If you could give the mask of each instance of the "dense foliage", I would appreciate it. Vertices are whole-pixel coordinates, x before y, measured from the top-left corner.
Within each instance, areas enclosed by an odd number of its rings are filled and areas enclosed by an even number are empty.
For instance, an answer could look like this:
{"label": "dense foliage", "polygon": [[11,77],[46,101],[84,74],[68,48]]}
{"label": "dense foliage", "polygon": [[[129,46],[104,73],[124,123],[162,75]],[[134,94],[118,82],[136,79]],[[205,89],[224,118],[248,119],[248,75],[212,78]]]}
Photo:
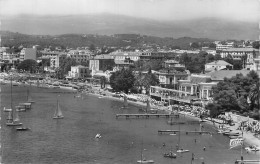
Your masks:
{"label": "dense foliage", "polygon": [[28,59],[23,61],[18,65],[17,69],[19,70],[30,71],[31,73],[35,73],[38,65],[36,61],[31,59]]}
{"label": "dense foliage", "polygon": [[71,66],[74,66],[78,64],[74,58],[64,58],[66,59],[62,60],[60,65],[56,70],[56,77],[60,79],[63,79],[68,72],[69,71],[71,70]]}
{"label": "dense foliage", "polygon": [[110,85],[113,90],[119,92],[117,91],[122,91],[126,93],[128,93],[131,88],[133,88],[134,84],[135,78],[133,74],[131,69],[123,69],[113,73],[110,77]]}
{"label": "dense foliage", "polygon": [[185,65],[186,69],[190,71],[192,73],[200,73],[204,71],[205,69],[205,64],[207,63],[212,62],[216,59],[215,58],[212,54],[209,54],[203,51],[201,51],[201,52],[197,54],[193,54],[183,53],[180,57],[180,63]]}
{"label": "dense foliage", "polygon": [[213,88],[213,93],[214,103],[207,106],[207,108],[210,108],[214,114],[211,115],[215,117],[215,113],[219,113],[221,111],[236,111],[240,113],[248,113],[257,109],[259,109],[255,107],[259,107],[259,95],[258,97],[259,89],[259,78],[258,74],[254,71],[250,71],[249,75],[243,76],[242,74],[238,74],[235,76],[231,78],[225,78],[224,81],[220,82],[214,87]]}
{"label": "dense foliage", "polygon": [[142,74],[140,71],[136,77],[135,83],[135,87],[137,87],[137,91],[140,93],[143,89],[144,88],[146,92],[147,95],[149,92],[150,86],[155,86],[159,84],[159,80],[157,76],[158,75],[153,74],[151,71],[151,69],[149,69],[149,70],[146,74]]}

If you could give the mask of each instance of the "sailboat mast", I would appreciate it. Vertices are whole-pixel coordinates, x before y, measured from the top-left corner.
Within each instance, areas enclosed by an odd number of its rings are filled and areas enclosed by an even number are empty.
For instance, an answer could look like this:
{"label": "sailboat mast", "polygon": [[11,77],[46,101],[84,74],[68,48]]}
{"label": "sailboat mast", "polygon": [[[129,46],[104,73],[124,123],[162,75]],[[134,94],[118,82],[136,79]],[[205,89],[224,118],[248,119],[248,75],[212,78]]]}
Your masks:
{"label": "sailboat mast", "polygon": [[11,75],[11,106],[10,104],[11,108],[11,113],[12,111],[11,116],[12,116],[11,120],[13,120],[14,116],[14,110],[12,106],[12,73]]}
{"label": "sailboat mast", "polygon": [[180,147],[180,123],[179,125],[179,131],[178,144],[178,150]]}
{"label": "sailboat mast", "polygon": [[[242,139],[241,147],[241,160],[243,163],[243,152],[242,147],[243,149],[243,143],[244,143]],[[242,132],[242,137],[243,139],[243,130]]]}
{"label": "sailboat mast", "polygon": [[27,101],[29,101],[29,90],[27,86]]}

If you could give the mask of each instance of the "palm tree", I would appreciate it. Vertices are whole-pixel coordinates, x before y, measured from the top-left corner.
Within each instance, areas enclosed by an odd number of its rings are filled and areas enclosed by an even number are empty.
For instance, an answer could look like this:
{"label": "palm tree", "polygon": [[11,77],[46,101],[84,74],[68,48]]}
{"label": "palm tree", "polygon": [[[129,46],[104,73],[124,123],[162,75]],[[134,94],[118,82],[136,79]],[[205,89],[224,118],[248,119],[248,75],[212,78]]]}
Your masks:
{"label": "palm tree", "polygon": [[255,85],[254,83],[250,89],[249,96],[252,106],[251,104],[251,109],[253,109],[256,103],[257,103],[258,110],[260,106],[259,95],[259,80]]}

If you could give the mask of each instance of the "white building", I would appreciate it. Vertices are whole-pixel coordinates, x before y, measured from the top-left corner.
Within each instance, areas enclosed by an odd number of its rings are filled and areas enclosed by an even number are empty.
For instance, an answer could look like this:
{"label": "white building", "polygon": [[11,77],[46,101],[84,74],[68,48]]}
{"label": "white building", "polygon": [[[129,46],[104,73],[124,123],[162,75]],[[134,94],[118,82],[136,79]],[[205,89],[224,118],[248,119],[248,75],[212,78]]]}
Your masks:
{"label": "white building", "polygon": [[138,61],[140,59],[140,55],[143,53],[140,52],[113,52],[109,54],[114,57],[114,60],[122,60],[120,61],[124,60],[129,59],[133,61]]}
{"label": "white building", "polygon": [[227,66],[230,66],[231,68],[234,66],[222,60],[217,60],[219,61],[215,61],[210,63],[205,64],[205,71],[208,72],[213,71],[217,71],[222,70],[227,68]]}
{"label": "white building", "polygon": [[59,67],[62,60],[64,60],[67,56],[64,52],[52,51],[41,51],[42,57],[40,58],[45,59],[50,59],[50,68],[54,69]]}
{"label": "white building", "polygon": [[220,43],[216,44],[216,50],[223,50],[231,48],[235,47],[234,46],[234,42],[227,42],[226,44],[222,44]]}
{"label": "white building", "polygon": [[76,62],[80,63],[81,62],[87,62],[93,54],[91,51],[87,50],[70,50],[67,55],[69,57],[74,58]]}
{"label": "white building", "polygon": [[83,65],[78,65],[76,66],[71,66],[71,71],[68,72],[69,77],[74,78],[84,78],[90,75],[90,71],[89,71],[88,67],[82,66]]}

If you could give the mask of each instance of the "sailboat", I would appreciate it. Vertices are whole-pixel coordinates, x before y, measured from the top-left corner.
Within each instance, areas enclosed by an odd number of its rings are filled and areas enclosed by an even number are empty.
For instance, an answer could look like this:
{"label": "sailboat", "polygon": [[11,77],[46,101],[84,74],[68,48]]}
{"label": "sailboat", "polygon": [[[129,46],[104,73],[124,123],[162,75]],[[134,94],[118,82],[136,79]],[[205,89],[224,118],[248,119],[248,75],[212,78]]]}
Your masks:
{"label": "sailboat", "polygon": [[143,155],[143,143],[142,141],[141,155],[141,159],[136,162],[139,163],[146,164],[149,163],[154,163],[154,161],[152,160],[146,160]]}
{"label": "sailboat", "polygon": [[180,132],[181,134],[180,127],[180,123],[179,126],[179,133],[178,144],[178,148],[177,153],[185,153],[190,151],[186,149],[183,149],[180,145]]}
{"label": "sailboat", "polygon": [[177,154],[173,153],[172,148],[171,146],[171,151],[167,153],[164,153],[164,157],[171,158],[176,158],[177,156]]}
{"label": "sailboat", "polygon": [[124,97],[124,104],[123,108],[127,108],[128,106],[127,97],[125,93],[123,99]]}
{"label": "sailboat", "polygon": [[54,119],[63,119],[64,117],[62,113],[60,107],[58,99],[57,102],[57,109],[56,107],[55,112],[53,118]]}
{"label": "sailboat", "polygon": [[[10,113],[9,113],[6,125],[9,126],[19,126],[23,124],[18,121],[20,121],[19,116],[17,111],[15,110],[11,110]],[[13,107],[12,102],[12,76],[11,79],[11,109],[12,109],[12,105]]]}
{"label": "sailboat", "polygon": [[35,101],[33,101],[30,95],[29,89],[27,89],[27,102],[30,103],[35,103]]}

